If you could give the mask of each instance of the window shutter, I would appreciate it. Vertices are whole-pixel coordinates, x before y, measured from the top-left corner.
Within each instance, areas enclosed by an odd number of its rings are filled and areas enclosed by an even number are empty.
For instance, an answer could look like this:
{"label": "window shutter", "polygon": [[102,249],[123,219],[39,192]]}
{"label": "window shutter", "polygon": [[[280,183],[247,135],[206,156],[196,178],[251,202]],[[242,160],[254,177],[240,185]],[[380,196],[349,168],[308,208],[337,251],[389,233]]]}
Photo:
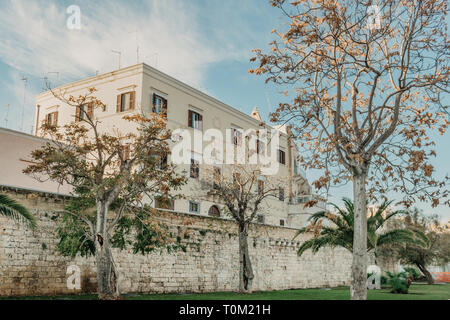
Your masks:
{"label": "window shutter", "polygon": [[133,92],[130,92],[130,104],[129,108],[130,110],[134,110],[135,108],[135,91],[131,91]]}
{"label": "window shutter", "polygon": [[188,127],[193,127],[193,122],[192,124],[193,118],[193,112],[190,110],[188,110]]}
{"label": "window shutter", "polygon": [[168,104],[166,99],[163,99],[163,107],[162,105],[163,110],[163,114],[166,116],[167,116],[167,112]]}
{"label": "window shutter", "polygon": [[116,112],[119,113],[121,112],[121,99],[122,95],[117,95],[117,99]]}
{"label": "window shutter", "polygon": [[88,104],[88,107],[87,112],[88,116],[92,119],[93,115],[93,104],[92,102]]}
{"label": "window shutter", "polygon": [[199,119],[199,129],[202,130],[203,130],[203,119],[202,115],[198,115]]}
{"label": "window shutter", "polygon": [[75,121],[78,122],[80,121],[80,114],[81,110],[79,106],[77,106],[76,109]]}
{"label": "window shutter", "polygon": [[156,111],[156,96],[157,95],[153,94],[152,103],[153,109],[152,107],[152,112],[155,113]]}
{"label": "window shutter", "polygon": [[58,124],[58,112],[54,112],[54,125],[57,126]]}

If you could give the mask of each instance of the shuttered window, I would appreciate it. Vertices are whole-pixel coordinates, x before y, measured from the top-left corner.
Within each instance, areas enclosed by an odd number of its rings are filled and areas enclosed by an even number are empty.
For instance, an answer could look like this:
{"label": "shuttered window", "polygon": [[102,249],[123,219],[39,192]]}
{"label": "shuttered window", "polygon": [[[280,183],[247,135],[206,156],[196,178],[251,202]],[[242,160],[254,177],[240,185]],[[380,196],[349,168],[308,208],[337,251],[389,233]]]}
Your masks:
{"label": "shuttered window", "polygon": [[261,195],[259,196],[263,195],[264,189],[264,181],[262,180],[258,180],[258,195]]}
{"label": "shuttered window", "polygon": [[222,175],[221,170],[220,168],[216,167],[214,168],[213,179],[213,189],[219,190],[218,189],[220,188]]}
{"label": "shuttered window", "polygon": [[232,134],[232,138],[233,144],[238,146],[242,145],[242,129],[232,128],[231,132]]}
{"label": "shuttered window", "polygon": [[123,161],[125,162],[129,160],[130,160],[130,146],[128,145],[123,145],[125,146],[121,146],[120,151],[121,155],[119,156],[122,158],[118,160]]}
{"label": "shuttered window", "polygon": [[258,154],[263,155],[265,154],[265,145],[261,140],[257,139],[256,143],[257,151]]}
{"label": "shuttered window", "polygon": [[153,107],[152,108],[152,112],[155,113],[159,114],[163,114],[167,116],[167,110],[168,106],[167,99],[164,98],[156,94],[153,94],[152,103]]}
{"label": "shuttered window", "polygon": [[45,120],[46,124],[53,126],[57,126],[58,118],[58,112],[54,112],[47,114]]}
{"label": "shuttered window", "polygon": [[200,212],[200,204],[197,202],[193,201],[189,201],[189,211],[190,213],[194,213],[199,214]]}
{"label": "shuttered window", "polygon": [[191,158],[190,173],[190,177],[195,179],[199,178],[199,161],[195,160],[196,159]]}
{"label": "shuttered window", "polygon": [[202,115],[201,115],[198,113],[191,110],[188,110],[188,127],[189,127],[200,130],[204,129],[202,124],[203,120]]}
{"label": "shuttered window", "polygon": [[278,150],[278,161],[279,163],[284,165],[286,164],[285,157],[285,152],[281,150]]}
{"label": "shuttered window", "polygon": [[118,95],[117,98],[116,113],[124,112],[129,110],[133,110],[135,107],[135,91],[131,91],[133,92],[129,92]]}
{"label": "shuttered window", "polygon": [[76,116],[75,118],[77,122],[88,119],[88,116],[92,121],[94,113],[93,112],[93,103],[88,103],[78,106],[76,109]]}

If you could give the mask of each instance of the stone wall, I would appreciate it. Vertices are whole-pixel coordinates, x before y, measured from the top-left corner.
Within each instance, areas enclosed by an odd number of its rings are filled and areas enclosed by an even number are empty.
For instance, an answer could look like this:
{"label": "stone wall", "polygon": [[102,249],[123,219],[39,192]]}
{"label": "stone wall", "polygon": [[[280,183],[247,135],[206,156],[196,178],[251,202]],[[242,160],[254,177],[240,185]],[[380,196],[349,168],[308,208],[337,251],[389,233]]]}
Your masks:
{"label": "stone wall", "polygon": [[[183,240],[187,248],[186,252],[180,251],[170,254],[165,251],[157,252],[145,256],[131,253],[131,249],[114,252],[120,275],[120,287],[122,293],[133,292],[147,293],[232,291],[238,288],[238,243],[235,225],[228,220],[174,213],[162,213],[159,217],[174,229],[184,233],[188,232],[190,236]],[[0,191],[16,199],[30,209],[35,215],[38,221],[38,229],[34,232],[23,226],[0,216],[0,295],[47,295],[96,292],[95,262],[93,258],[75,257],[77,258],[64,257],[57,253],[55,249],[58,241],[56,237],[56,210],[62,209],[65,199],[49,194],[37,194],[20,190],[2,189]],[[296,232],[294,229],[261,225],[252,225],[249,235],[249,246],[255,274],[254,290],[279,290],[286,289],[336,286],[349,284],[351,265],[351,255],[344,249],[322,249],[316,256],[307,251],[301,258],[297,256],[297,249],[305,237],[292,240]],[[75,264],[81,268],[81,290],[75,291],[67,289],[67,267]]]}

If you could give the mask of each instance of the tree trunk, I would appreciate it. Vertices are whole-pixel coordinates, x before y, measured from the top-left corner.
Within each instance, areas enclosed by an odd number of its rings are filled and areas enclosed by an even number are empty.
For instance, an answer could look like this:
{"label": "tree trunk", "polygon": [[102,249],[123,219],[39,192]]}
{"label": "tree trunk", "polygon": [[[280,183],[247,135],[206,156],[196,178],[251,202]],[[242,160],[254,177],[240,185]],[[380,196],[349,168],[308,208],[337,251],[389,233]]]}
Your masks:
{"label": "tree trunk", "polygon": [[248,247],[247,231],[245,223],[244,225],[239,225],[239,261],[240,265],[239,278],[239,292],[251,292],[251,286],[254,276],[251,264]]}
{"label": "tree trunk", "polygon": [[426,268],[426,267],[420,264],[416,264],[419,269],[424,275],[426,277],[428,285],[429,284],[434,284],[434,280],[432,275],[431,274]]}
{"label": "tree trunk", "polygon": [[366,188],[365,184],[366,178],[366,174],[353,175],[354,214],[354,227],[353,250],[352,273],[352,279],[350,293],[350,300],[366,300],[367,296],[367,219],[366,196]]}
{"label": "tree trunk", "polygon": [[107,231],[108,204],[101,201],[97,202],[97,218],[95,242],[96,250],[97,281],[99,299],[114,299],[119,297],[118,278],[118,273],[113,258],[109,239]]}

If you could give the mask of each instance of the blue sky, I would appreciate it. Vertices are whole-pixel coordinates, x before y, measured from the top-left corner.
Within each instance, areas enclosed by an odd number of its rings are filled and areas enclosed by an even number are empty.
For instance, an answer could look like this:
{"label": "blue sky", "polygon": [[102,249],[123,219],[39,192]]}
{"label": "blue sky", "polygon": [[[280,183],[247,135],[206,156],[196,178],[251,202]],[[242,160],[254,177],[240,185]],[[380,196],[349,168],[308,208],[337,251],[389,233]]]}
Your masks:
{"label": "blue sky", "polygon": [[[264,79],[249,74],[251,50],[255,48],[267,48],[272,36],[269,31],[283,23],[282,14],[263,0],[190,0],[86,1],[2,0],[0,15],[0,126],[5,127],[5,120],[8,112],[8,128],[21,130],[21,116],[24,97],[24,77],[28,78],[25,94],[24,132],[30,133],[34,124],[34,96],[43,90],[45,76],[55,85],[114,70],[118,65],[118,58],[111,50],[122,51],[121,67],[137,63],[136,43],[139,47],[139,62],[145,62],[249,114],[256,105],[266,121],[269,113],[282,98],[280,94],[281,88],[265,85]],[[450,153],[449,134],[441,136],[437,134],[432,136],[437,145],[438,156],[434,161],[437,176],[442,177],[449,173]],[[67,15],[66,10],[70,5],[78,5],[81,10],[81,30],[69,30],[66,26]],[[333,189],[330,200],[337,202],[343,196],[351,196],[351,184],[337,189]],[[432,209],[425,203],[418,206],[430,213],[439,213],[444,220],[450,219],[449,209],[444,207]],[[312,179],[317,175],[313,172],[308,172],[308,178]]]}

